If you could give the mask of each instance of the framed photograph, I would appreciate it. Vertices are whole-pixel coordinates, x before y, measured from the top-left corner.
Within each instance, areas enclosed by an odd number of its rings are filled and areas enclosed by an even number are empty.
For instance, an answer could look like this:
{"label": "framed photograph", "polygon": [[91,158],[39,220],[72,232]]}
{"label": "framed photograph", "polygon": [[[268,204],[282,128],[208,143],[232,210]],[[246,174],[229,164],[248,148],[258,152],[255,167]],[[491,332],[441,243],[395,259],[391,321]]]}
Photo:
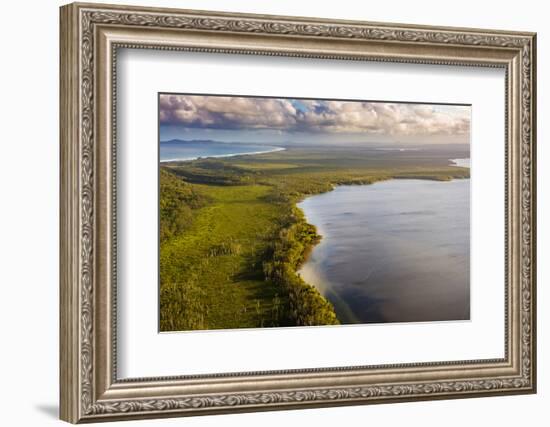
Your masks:
{"label": "framed photograph", "polygon": [[535,130],[536,36],[532,33],[374,23],[75,3],[61,7],[61,215],[60,352],[61,418],[71,423],[528,393],[536,392],[536,233]]}

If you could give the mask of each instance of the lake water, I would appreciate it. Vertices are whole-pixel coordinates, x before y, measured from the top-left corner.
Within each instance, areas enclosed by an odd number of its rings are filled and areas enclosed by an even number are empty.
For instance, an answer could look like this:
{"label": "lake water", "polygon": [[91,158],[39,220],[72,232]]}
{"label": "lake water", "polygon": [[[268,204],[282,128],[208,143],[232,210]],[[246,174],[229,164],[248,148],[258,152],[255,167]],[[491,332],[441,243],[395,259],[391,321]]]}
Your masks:
{"label": "lake water", "polygon": [[173,161],[186,161],[199,158],[214,157],[227,157],[239,155],[244,155],[257,154],[284,150],[284,148],[257,144],[226,143],[214,141],[182,141],[175,140],[166,142],[160,142],[160,162]]}
{"label": "lake water", "polygon": [[338,317],[343,324],[360,323],[465,320],[470,317],[470,179],[463,179],[444,182],[424,180],[395,179],[369,185],[339,186],[330,192],[309,197],[298,205],[304,212],[309,222],[315,225],[323,237],[299,272],[307,282],[317,287],[334,305]]}

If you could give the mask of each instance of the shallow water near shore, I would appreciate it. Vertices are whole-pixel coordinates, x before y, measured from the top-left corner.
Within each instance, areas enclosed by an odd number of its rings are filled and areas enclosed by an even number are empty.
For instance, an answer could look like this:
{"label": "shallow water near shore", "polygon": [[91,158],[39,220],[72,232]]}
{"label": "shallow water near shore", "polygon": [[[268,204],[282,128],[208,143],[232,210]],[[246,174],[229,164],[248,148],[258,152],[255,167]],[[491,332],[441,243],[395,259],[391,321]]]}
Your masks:
{"label": "shallow water near shore", "polygon": [[395,179],[369,185],[339,186],[330,192],[308,197],[297,205],[304,211],[308,222],[316,226],[323,239],[313,249],[310,256],[298,272],[305,281],[317,287],[326,298],[333,303],[338,317],[342,324],[466,320],[470,318],[470,179],[460,179],[446,182],[408,179]]}

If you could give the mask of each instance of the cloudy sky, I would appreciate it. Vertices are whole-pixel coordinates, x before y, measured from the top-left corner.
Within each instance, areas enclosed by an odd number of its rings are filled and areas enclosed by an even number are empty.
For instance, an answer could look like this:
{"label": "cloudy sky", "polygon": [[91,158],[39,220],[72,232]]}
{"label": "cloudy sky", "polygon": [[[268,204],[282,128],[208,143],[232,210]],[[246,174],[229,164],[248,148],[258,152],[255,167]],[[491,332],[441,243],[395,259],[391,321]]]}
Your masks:
{"label": "cloudy sky", "polygon": [[346,142],[353,143],[368,142],[423,143],[468,143],[470,131],[470,106],[351,101],[216,96],[161,94],[159,102],[160,137],[162,141],[173,139],[208,139],[231,142],[280,142],[329,143]]}

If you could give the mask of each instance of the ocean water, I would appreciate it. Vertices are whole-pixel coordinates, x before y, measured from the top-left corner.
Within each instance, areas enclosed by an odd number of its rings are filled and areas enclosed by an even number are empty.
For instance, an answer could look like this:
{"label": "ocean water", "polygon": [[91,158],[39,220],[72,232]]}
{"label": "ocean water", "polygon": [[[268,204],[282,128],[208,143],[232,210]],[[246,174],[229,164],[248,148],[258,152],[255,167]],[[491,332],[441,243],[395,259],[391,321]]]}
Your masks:
{"label": "ocean water", "polygon": [[463,179],[446,182],[397,179],[368,185],[338,186],[333,191],[309,197],[299,204],[310,223],[314,224],[323,237],[299,272],[306,281],[315,286],[333,303],[339,319],[343,324],[428,321],[467,320],[470,315],[470,179]]}
{"label": "ocean water", "polygon": [[193,160],[198,158],[219,157],[227,157],[239,155],[244,155],[257,154],[284,150],[284,148],[279,147],[256,144],[226,143],[211,141],[180,141],[174,140],[166,142],[160,142],[160,162]]}
{"label": "ocean water", "polygon": [[458,158],[454,159],[450,159],[449,161],[451,162],[451,166],[463,167],[470,168],[471,166],[471,159],[469,158]]}

